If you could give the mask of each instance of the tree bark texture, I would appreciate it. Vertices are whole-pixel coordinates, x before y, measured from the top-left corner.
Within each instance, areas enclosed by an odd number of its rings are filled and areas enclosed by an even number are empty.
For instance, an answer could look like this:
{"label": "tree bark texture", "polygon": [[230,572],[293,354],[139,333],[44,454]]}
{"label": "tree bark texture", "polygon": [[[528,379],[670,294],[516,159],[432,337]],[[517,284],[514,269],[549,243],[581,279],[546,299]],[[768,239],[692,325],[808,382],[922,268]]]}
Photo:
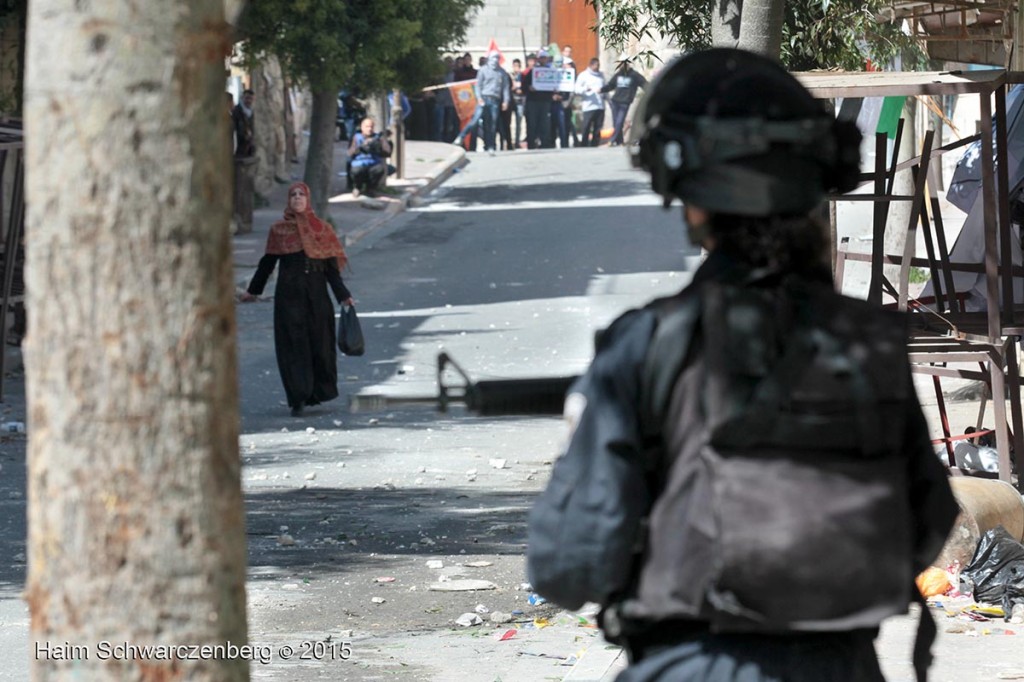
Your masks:
{"label": "tree bark texture", "polygon": [[[28,392],[29,563],[26,596],[30,613],[33,680],[247,681],[247,660],[100,660],[98,644],[161,645],[245,644],[245,533],[240,481],[234,305],[228,228],[232,194],[227,122],[224,112],[224,58],[230,48],[223,0],[33,0],[30,6],[26,120],[27,154],[27,304],[32,322],[24,345]],[[46,646],[83,646],[70,662],[38,654]]]}
{"label": "tree bark texture", "polygon": [[290,175],[286,157],[284,79],[279,62],[276,58],[270,57],[252,72],[252,81],[255,88],[254,119],[257,123],[254,127],[256,151],[258,162],[255,175],[255,191],[265,197],[269,195],[277,183],[289,183]]}
{"label": "tree bark texture", "polygon": [[328,215],[329,186],[332,178],[333,160],[333,153],[338,105],[337,100],[337,92],[333,90],[314,90],[311,112],[310,137],[304,177],[304,181],[310,188],[313,207],[316,213],[326,219]]}
{"label": "tree bark texture", "polygon": [[781,53],[782,30],[784,19],[784,0],[716,0],[712,16],[711,30],[713,45],[720,47],[733,47],[747,50],[778,59]]}

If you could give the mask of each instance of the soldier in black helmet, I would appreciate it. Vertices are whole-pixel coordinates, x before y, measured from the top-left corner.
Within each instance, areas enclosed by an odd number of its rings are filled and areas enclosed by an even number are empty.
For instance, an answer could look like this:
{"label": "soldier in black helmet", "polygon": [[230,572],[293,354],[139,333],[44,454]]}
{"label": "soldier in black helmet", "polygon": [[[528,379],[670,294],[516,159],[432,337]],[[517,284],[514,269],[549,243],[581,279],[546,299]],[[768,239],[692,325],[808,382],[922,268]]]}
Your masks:
{"label": "soldier in black helmet", "polygon": [[[598,602],[605,636],[627,647],[631,664],[618,680],[858,681],[883,679],[872,645],[881,622],[920,598],[912,579],[936,558],[958,512],[944,470],[934,455],[911,379],[903,316],[834,293],[828,268],[827,232],[809,216],[829,192],[848,192],[858,181],[860,134],[852,124],[834,120],[790,74],[768,58],[732,49],[714,49],[683,57],[666,66],[645,95],[634,124],[631,152],[666,205],[680,198],[689,239],[710,254],[683,292],[621,316],[601,338],[591,368],[570,390],[565,406],[573,437],[531,513],[527,568],[534,590],[567,609]],[[920,680],[925,678],[935,624],[923,616],[912,658]]]}

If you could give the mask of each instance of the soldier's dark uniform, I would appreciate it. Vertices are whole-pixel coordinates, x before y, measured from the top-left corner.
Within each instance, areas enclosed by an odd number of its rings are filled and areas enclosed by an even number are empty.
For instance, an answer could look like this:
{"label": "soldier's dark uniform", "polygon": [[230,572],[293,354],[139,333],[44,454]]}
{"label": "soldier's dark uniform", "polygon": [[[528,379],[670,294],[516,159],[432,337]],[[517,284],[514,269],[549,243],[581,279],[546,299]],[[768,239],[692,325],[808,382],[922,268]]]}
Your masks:
{"label": "soldier's dark uniform", "polygon": [[[849,519],[834,535],[891,536],[878,555],[855,558],[850,590],[873,584],[870,566],[878,566],[878,598],[834,617],[828,610],[817,625],[789,630],[719,619],[730,606],[716,602],[709,585],[722,539],[708,508],[717,502],[702,452],[708,445],[710,355],[756,366],[751,358],[767,358],[761,377],[788,356],[784,355],[798,328],[785,314],[729,322],[758,332],[711,338],[706,321],[709,295],[724,286],[779,304],[784,312],[797,294],[808,291],[811,299],[833,301],[827,266],[793,260],[780,267],[762,266],[734,245],[713,244],[708,258],[681,293],[624,315],[602,336],[589,371],[571,389],[565,412],[574,429],[567,451],[556,463],[547,489],[531,511],[528,570],[535,589],[554,602],[575,609],[588,600],[604,606],[602,627],[628,648],[631,664],[618,680],[882,680],[872,644],[882,618],[907,610],[913,577],[937,556],[958,510],[939,460],[934,456],[923,415],[914,393],[899,316],[856,302],[843,303],[842,315],[855,319],[867,334],[863,353],[873,361],[859,370],[877,403],[885,403],[878,468],[897,467],[888,482],[894,496],[892,518]],[[829,129],[832,119],[813,112],[796,118],[772,98],[799,97],[802,87],[772,61],[735,50],[715,50],[670,63],[647,97],[640,125],[648,125],[641,142],[641,164],[652,173],[656,191],[713,212],[768,218],[806,214],[829,189],[850,190],[851,168],[840,169],[848,179],[830,183],[837,170],[828,166],[852,166],[856,170],[856,137]],[[808,149],[789,128],[768,129],[768,142],[741,132],[731,140],[707,132],[726,107],[721,100],[742,91],[750,100],[732,104],[731,132],[751,118],[823,122],[827,143],[845,135],[833,150]],[[806,548],[807,562],[794,568],[790,585],[762,585],[766,593],[821,580],[814,571],[814,547]],[[760,93],[744,86],[744,79],[763,77],[767,81]],[[697,122],[674,116],[696,107],[703,115]],[[801,495],[798,482],[782,482],[775,489]],[[691,238],[715,236],[691,226]],[[675,365],[652,371],[652,360]],[[649,419],[660,415],[653,440]],[[652,393],[663,396],[652,412]],[[799,606],[801,596],[796,589],[789,597]],[[813,139],[816,130],[807,123],[806,134]]]}

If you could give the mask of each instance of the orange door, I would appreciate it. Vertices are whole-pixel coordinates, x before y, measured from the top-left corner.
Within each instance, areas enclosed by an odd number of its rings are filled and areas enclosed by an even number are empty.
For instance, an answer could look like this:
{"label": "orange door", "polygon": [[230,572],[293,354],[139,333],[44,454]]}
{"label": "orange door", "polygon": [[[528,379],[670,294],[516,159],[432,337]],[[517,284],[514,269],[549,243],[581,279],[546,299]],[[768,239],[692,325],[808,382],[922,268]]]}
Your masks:
{"label": "orange door", "polygon": [[599,43],[596,31],[597,17],[595,8],[583,0],[550,0],[549,11],[550,20],[549,31],[549,41],[557,43],[560,49],[566,45],[573,46],[573,59],[578,71],[586,68],[590,59],[598,56]]}

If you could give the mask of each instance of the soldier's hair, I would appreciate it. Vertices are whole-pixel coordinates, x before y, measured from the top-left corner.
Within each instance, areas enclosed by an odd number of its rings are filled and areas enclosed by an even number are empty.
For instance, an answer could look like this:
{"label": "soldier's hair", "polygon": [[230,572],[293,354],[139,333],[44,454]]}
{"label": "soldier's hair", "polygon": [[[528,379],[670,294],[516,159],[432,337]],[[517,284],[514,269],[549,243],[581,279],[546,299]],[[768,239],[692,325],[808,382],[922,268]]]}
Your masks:
{"label": "soldier's hair", "polygon": [[712,213],[708,229],[716,244],[715,248],[752,267],[769,267],[786,272],[815,272],[828,267],[828,230],[823,224],[809,216],[795,216],[773,215],[764,217]]}

